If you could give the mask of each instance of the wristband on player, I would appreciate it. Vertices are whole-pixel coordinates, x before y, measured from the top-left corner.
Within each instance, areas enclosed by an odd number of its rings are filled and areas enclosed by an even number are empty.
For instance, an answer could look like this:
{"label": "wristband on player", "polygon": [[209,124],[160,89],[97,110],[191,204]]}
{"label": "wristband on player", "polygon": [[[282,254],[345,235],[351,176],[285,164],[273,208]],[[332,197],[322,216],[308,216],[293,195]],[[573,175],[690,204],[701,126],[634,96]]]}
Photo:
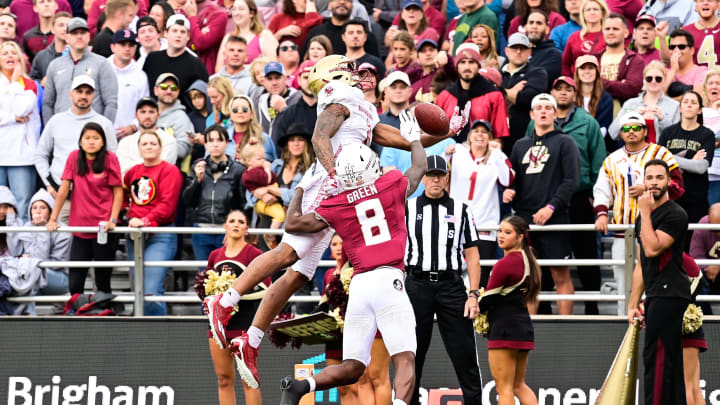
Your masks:
{"label": "wristband on player", "polygon": [[469,293],[469,297],[475,297],[473,298],[478,299],[480,296],[480,291],[475,289],[476,290],[470,290]]}
{"label": "wristband on player", "polygon": [[549,208],[554,212],[556,210],[555,206],[551,204],[547,204],[546,207]]}
{"label": "wristband on player", "polygon": [[606,217],[608,216],[608,212],[602,211],[604,212],[598,212],[596,216],[596,220],[597,219],[602,216],[606,216]]}

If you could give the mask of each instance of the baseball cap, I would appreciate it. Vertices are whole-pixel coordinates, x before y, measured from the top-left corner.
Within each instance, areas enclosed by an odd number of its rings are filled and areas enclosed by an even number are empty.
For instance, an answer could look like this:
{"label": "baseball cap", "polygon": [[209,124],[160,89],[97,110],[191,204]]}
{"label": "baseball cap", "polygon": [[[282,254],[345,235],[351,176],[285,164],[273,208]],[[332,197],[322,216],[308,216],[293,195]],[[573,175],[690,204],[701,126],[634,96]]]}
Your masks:
{"label": "baseball cap", "polygon": [[85,85],[91,87],[94,91],[95,87],[95,82],[93,78],[87,75],[82,74],[84,75],[79,75],[73,78],[71,86],[71,89],[76,89],[81,86]]}
{"label": "baseball cap", "polygon": [[137,102],[136,107],[136,111],[142,107],[146,105],[153,107],[158,110],[158,105],[156,101],[153,98],[149,97],[143,97]]}
{"label": "baseball cap", "polygon": [[439,49],[437,41],[435,41],[435,40],[428,38],[421,40],[418,44],[415,50],[419,52],[422,47],[427,44],[431,44],[434,48]]}
{"label": "baseball cap", "polygon": [[642,22],[649,22],[654,26],[656,26],[656,20],[652,15],[644,14],[643,15],[639,15],[636,19],[635,23],[636,27],[638,25]]}
{"label": "baseball cap", "polygon": [[448,169],[447,164],[444,158],[438,155],[427,156],[427,167],[426,174],[433,172],[441,172],[444,174],[448,174]]}
{"label": "baseball cap", "polygon": [[629,124],[636,123],[641,124],[645,127],[646,121],[642,115],[636,112],[632,111],[627,113],[622,116],[619,122],[621,127]]}
{"label": "baseball cap", "polygon": [[400,81],[404,83],[408,86],[410,87],[411,85],[411,81],[410,83],[409,77],[405,72],[399,71],[392,71],[386,78],[386,86],[388,87],[390,86],[397,81]]}
{"label": "baseball cap", "polygon": [[131,30],[126,28],[115,32],[112,37],[112,44],[123,42],[129,42],[136,43],[136,38],[135,34]]}
{"label": "baseball cap", "polygon": [[142,16],[144,17],[140,17],[136,23],[136,32],[140,30],[140,28],[147,26],[153,26],[155,29],[159,31],[157,23],[152,17],[148,16]]}
{"label": "baseball cap", "polygon": [[531,102],[531,109],[533,109],[538,105],[544,103],[548,103],[552,105],[556,110],[557,106],[557,103],[555,99],[550,94],[544,93],[540,93],[533,98]]}
{"label": "baseball cap", "polygon": [[530,48],[530,42],[527,36],[524,34],[518,32],[511,35],[508,40],[507,47],[511,48],[515,46],[522,46],[528,48]]}
{"label": "baseball cap", "polygon": [[476,126],[480,125],[484,126],[492,135],[492,127],[490,123],[490,122],[481,119],[477,119],[472,122],[470,129],[474,129]]}
{"label": "baseball cap", "polygon": [[155,82],[155,86],[159,85],[168,79],[172,79],[175,83],[179,85],[179,80],[177,76],[172,73],[167,72],[169,73],[164,73],[158,76]]}
{"label": "baseball cap", "polygon": [[165,28],[168,29],[172,26],[175,25],[181,25],[185,27],[186,29],[190,30],[190,23],[189,21],[184,15],[180,14],[175,14],[168,18]]}
{"label": "baseball cap", "polygon": [[556,79],[553,82],[552,88],[556,88],[555,87],[558,83],[563,82],[567,84],[575,89],[577,89],[576,85],[573,79],[569,77],[565,76],[561,76]]}
{"label": "baseball cap", "polygon": [[575,67],[578,68],[585,64],[590,63],[598,67],[599,65],[598,59],[593,55],[583,55],[577,58],[576,60]]}
{"label": "baseball cap", "polygon": [[405,9],[411,6],[416,6],[423,10],[424,8],[421,0],[403,0],[402,4],[401,9]]}
{"label": "baseball cap", "polygon": [[298,76],[305,73],[311,72],[313,67],[315,64],[315,62],[310,60],[306,60],[308,61],[305,61],[299,66],[298,71]]}
{"label": "baseball cap", "polygon": [[89,29],[86,21],[82,18],[78,17],[74,17],[68,22],[66,32],[69,33],[79,29],[83,29],[87,31],[89,31]]}
{"label": "baseball cap", "polygon": [[264,71],[264,76],[268,76],[271,73],[277,73],[281,75],[285,75],[285,71],[283,66],[281,63],[277,62],[270,62],[265,66]]}

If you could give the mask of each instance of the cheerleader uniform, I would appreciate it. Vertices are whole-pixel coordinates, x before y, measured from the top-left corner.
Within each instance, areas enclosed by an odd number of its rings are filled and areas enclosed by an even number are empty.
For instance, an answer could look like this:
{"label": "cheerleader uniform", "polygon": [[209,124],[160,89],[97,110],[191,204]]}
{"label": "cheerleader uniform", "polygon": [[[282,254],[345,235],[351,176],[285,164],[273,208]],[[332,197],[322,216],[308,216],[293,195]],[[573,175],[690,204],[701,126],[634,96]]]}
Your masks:
{"label": "cheerleader uniform", "polygon": [[[691,295],[692,297],[691,304],[695,304],[695,300],[698,293],[697,288],[702,279],[702,276],[699,268],[692,257],[685,253],[683,255],[683,266],[691,282]],[[693,347],[698,348],[700,352],[704,352],[708,350],[708,345],[704,335],[703,327],[702,326],[697,330],[689,334],[684,334],[682,337],[682,344],[683,348],[688,347]]]}
{"label": "cheerleader uniform", "polygon": [[[259,306],[262,296],[257,297],[257,299],[249,299],[252,295],[266,289],[271,284],[271,279],[269,277],[255,288],[253,293],[247,294],[243,297],[244,299],[238,302],[238,310],[230,319],[225,328],[228,340],[238,337],[251,326],[254,316]],[[251,244],[247,244],[235,257],[228,257],[225,253],[226,247],[224,246],[212,251],[209,256],[207,268],[215,270],[219,275],[223,271],[232,271],[236,276],[240,276],[250,262],[263,252]],[[211,332],[208,328],[208,338],[212,338]]]}
{"label": "cheerleader uniform", "polygon": [[527,293],[527,280],[530,274],[529,262],[524,252],[516,251],[508,254],[494,265],[489,279],[488,286],[479,303],[480,311],[488,313],[487,318],[489,323],[488,344],[488,349],[514,349],[526,351],[534,349],[534,330],[525,301]]}

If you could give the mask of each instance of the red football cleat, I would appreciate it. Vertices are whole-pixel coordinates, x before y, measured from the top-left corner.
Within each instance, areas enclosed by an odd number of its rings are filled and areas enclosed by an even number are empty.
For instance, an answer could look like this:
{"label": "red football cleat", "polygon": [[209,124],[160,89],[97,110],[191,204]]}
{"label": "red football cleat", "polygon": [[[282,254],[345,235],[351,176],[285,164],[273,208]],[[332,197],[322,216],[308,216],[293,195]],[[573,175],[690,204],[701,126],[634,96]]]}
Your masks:
{"label": "red football cleat", "polygon": [[245,381],[250,388],[259,388],[259,379],[257,367],[257,363],[258,349],[254,348],[250,346],[247,333],[244,332],[240,337],[232,339],[230,345],[230,349],[234,356],[238,372],[243,380]]}
{"label": "red football cleat", "polygon": [[227,347],[228,343],[225,333],[225,328],[231,316],[234,307],[223,307],[220,303],[221,295],[207,296],[203,302],[203,308],[207,314],[211,332],[214,339],[219,346],[223,349]]}

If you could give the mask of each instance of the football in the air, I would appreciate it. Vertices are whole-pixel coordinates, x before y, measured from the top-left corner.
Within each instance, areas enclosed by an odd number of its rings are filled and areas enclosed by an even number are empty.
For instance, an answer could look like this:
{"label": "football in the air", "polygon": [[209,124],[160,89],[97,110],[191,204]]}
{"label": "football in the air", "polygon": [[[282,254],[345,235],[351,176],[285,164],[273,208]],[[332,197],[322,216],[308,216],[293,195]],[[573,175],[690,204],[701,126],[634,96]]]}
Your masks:
{"label": "football in the air", "polygon": [[415,106],[414,113],[420,128],[426,133],[435,136],[446,136],[449,131],[449,121],[443,109],[434,104],[426,103],[420,103]]}

